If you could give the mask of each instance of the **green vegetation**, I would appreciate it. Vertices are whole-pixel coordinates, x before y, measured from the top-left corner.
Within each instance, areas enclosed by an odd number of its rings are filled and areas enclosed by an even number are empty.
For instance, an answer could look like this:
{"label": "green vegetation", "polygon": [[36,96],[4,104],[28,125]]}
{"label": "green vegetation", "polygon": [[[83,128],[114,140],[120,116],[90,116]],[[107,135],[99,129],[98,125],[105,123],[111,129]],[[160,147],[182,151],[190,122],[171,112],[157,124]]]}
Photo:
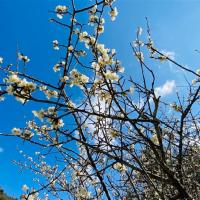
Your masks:
{"label": "green vegetation", "polygon": [[4,193],[3,189],[0,188],[0,200],[16,200],[16,199],[8,196]]}

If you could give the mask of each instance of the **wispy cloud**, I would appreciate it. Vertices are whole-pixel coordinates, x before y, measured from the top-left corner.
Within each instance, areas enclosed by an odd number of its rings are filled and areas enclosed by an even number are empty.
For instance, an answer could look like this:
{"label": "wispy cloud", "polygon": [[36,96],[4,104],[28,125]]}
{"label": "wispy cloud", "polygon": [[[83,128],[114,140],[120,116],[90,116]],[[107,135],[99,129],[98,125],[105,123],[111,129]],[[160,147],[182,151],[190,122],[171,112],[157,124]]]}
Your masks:
{"label": "wispy cloud", "polygon": [[156,96],[160,96],[163,97],[173,92],[173,91],[176,86],[175,80],[170,80],[172,81],[167,80],[164,84],[165,85],[160,86],[155,88],[155,92]]}
{"label": "wispy cloud", "polygon": [[175,52],[174,51],[170,51],[162,50],[161,53],[162,53],[168,57],[173,60],[175,60]]}
{"label": "wispy cloud", "polygon": [[4,151],[4,150],[1,146],[0,148],[0,153],[3,153]]}
{"label": "wispy cloud", "polygon": [[[170,51],[162,50],[161,53],[162,53],[171,59],[175,61],[176,57],[176,55],[174,51]],[[175,73],[179,71],[178,69],[173,67],[173,63],[169,61],[168,62],[169,66],[171,71]]]}

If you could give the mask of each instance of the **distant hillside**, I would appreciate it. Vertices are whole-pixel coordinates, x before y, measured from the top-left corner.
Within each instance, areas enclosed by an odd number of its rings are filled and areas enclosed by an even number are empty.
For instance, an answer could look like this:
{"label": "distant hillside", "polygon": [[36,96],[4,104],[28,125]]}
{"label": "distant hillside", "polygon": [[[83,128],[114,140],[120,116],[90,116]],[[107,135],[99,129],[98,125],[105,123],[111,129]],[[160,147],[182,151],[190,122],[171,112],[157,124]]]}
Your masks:
{"label": "distant hillside", "polygon": [[16,200],[16,199],[8,196],[4,193],[3,189],[0,188],[0,200]]}

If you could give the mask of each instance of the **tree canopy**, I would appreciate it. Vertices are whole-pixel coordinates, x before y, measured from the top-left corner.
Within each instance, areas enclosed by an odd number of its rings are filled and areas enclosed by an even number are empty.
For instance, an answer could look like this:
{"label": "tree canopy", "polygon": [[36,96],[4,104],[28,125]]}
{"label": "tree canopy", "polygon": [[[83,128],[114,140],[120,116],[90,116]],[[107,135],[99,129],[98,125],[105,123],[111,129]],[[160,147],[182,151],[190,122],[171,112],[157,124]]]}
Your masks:
{"label": "tree canopy", "polygon": [[16,200],[14,198],[10,197],[5,194],[3,189],[0,188],[0,199],[3,200]]}

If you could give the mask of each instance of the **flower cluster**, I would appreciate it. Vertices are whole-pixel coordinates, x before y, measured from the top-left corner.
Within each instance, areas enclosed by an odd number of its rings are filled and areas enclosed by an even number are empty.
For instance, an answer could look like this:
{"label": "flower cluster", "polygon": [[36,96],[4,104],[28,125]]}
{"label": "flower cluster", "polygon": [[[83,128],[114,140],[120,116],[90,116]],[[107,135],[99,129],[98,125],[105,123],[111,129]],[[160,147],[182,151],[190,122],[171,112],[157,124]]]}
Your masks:
{"label": "flower cluster", "polygon": [[[23,200],[40,200],[39,196],[38,198],[39,194],[37,193],[35,193],[30,195],[26,194],[23,194],[19,197]],[[35,192],[33,191],[35,190],[31,191],[31,192]],[[22,188],[23,190],[23,185]]]}
{"label": "flower cluster", "polygon": [[115,2],[115,0],[105,0],[105,4],[110,5],[112,5],[113,2]]}
{"label": "flower cluster", "polygon": [[97,34],[102,34],[104,31],[104,25],[105,21],[104,18],[101,18],[100,22],[98,24],[95,29],[95,30]]}
{"label": "flower cluster", "polygon": [[96,42],[96,41],[95,37],[88,35],[89,34],[85,31],[80,33],[79,34],[79,38],[80,42],[84,42],[85,43],[85,47],[89,49],[91,45],[92,47]]}
{"label": "flower cluster", "polygon": [[113,167],[115,167],[113,168],[119,171],[122,172],[126,171],[126,169],[125,165],[124,165],[119,162],[118,162],[116,163],[115,163]]}
{"label": "flower cluster", "polygon": [[3,57],[0,56],[0,64],[4,63],[3,62]]}
{"label": "flower cluster", "polygon": [[25,183],[22,187],[22,191],[26,192],[30,189],[29,188]]}
{"label": "flower cluster", "polygon": [[21,137],[22,138],[28,140],[32,138],[34,135],[34,133],[27,129],[26,129],[22,132]]}
{"label": "flower cluster", "polygon": [[[49,123],[50,123],[52,129],[56,129],[60,128],[64,126],[64,123],[62,119],[58,117],[58,115],[56,111],[56,108],[54,107],[50,107],[46,110],[42,109],[38,111],[32,111],[33,115],[38,118],[39,118],[41,122],[42,120],[43,122],[44,118],[47,118]],[[45,127],[45,131],[46,129],[48,127]]]}
{"label": "flower cluster", "polygon": [[13,128],[12,130],[12,134],[17,136],[21,134],[21,129],[17,128]]}
{"label": "flower cluster", "polygon": [[[109,48],[105,48],[104,44],[97,44],[96,47],[96,51],[97,51],[99,56],[98,57],[98,62],[100,66],[105,66],[107,64],[111,65],[115,63],[113,59],[113,55],[115,55],[115,50],[112,50],[112,52]],[[108,54],[111,53],[111,55]]]}
{"label": "flower cluster", "polygon": [[39,87],[39,90],[44,93],[47,99],[56,98],[58,97],[58,92],[55,90],[51,90],[46,88],[48,87],[45,85],[43,85]]}
{"label": "flower cluster", "polygon": [[59,63],[55,64],[53,68],[54,72],[56,72],[60,71],[60,68],[63,68],[65,66],[66,62],[64,61],[60,61]]}
{"label": "flower cluster", "polygon": [[48,119],[50,123],[52,128],[56,130],[64,126],[64,123],[62,119],[58,118],[50,118]]}
{"label": "flower cluster", "polygon": [[135,56],[137,57],[138,61],[139,61],[143,62],[144,60],[144,56],[142,52],[135,52]]}
{"label": "flower cluster", "polygon": [[44,91],[45,94],[47,99],[56,98],[58,97],[58,92],[54,90],[50,90],[48,89]]}
{"label": "flower cluster", "polygon": [[177,103],[174,103],[170,104],[170,107],[175,110],[175,111],[180,112],[182,111],[182,107],[176,104]]}
{"label": "flower cluster", "polygon": [[21,53],[18,53],[18,59],[23,61],[25,63],[29,62],[30,60],[28,57]]}
{"label": "flower cluster", "polygon": [[46,114],[45,110],[41,109],[42,110],[38,111],[33,110],[32,112],[34,116],[38,118],[39,118],[42,122],[45,116],[45,112]]}
{"label": "flower cluster", "polygon": [[97,95],[101,101],[110,102],[112,98],[110,93],[108,91],[100,90],[101,91],[97,92]]}
{"label": "flower cluster", "polygon": [[13,128],[11,132],[12,132],[12,135],[19,136],[24,139],[28,139],[27,140],[33,137],[34,135],[34,133],[33,133],[29,130],[28,129],[22,130],[18,128]]}
{"label": "flower cluster", "polygon": [[67,104],[69,110],[71,110],[75,108],[75,104],[71,101],[68,101]]}
{"label": "flower cluster", "polygon": [[17,74],[18,73],[11,72],[11,73],[7,78],[3,79],[5,80],[3,81],[10,85],[8,85],[6,91],[7,89],[8,94],[11,94],[15,96],[17,100],[18,100],[23,103],[28,100],[32,92],[34,92],[36,89],[36,84],[32,82],[28,82],[25,78],[21,79]]}
{"label": "flower cluster", "polygon": [[97,5],[94,5],[90,11],[88,12],[91,14],[95,14],[97,11]]}
{"label": "flower cluster", "polygon": [[112,21],[114,21],[115,20],[117,15],[118,15],[118,11],[116,7],[113,9],[111,9],[111,11],[109,13],[110,16]]}
{"label": "flower cluster", "polygon": [[90,195],[86,188],[82,187],[79,187],[77,190],[76,196],[77,200],[88,199]]}
{"label": "flower cluster", "polygon": [[104,73],[105,78],[110,80],[113,81],[118,81],[119,80],[119,76],[115,73],[117,72],[112,72],[111,70],[107,70],[106,73]]}
{"label": "flower cluster", "polygon": [[68,7],[63,5],[58,5],[57,7],[56,5],[55,12],[57,13],[57,17],[60,19],[62,19],[64,15],[68,10]]}
{"label": "flower cluster", "polygon": [[196,71],[196,75],[197,73],[200,77],[200,69],[199,69],[197,70]]}
{"label": "flower cluster", "polygon": [[73,69],[70,73],[70,77],[71,79],[70,84],[71,88],[73,85],[80,86],[78,87],[82,88],[84,84],[88,83],[89,79],[89,77],[85,76],[87,75],[82,74],[75,69]]}
{"label": "flower cluster", "polygon": [[[39,136],[42,134],[47,135],[49,130],[50,131],[51,131],[51,127],[48,127],[47,124],[41,125],[37,125],[35,121],[33,119],[32,121],[28,121],[27,124],[27,128],[28,130],[32,130]],[[34,111],[32,111],[35,113],[36,116],[38,114]],[[40,118],[41,121],[43,121],[43,118]]]}
{"label": "flower cluster", "polygon": [[89,21],[89,25],[93,26],[95,23],[98,23],[99,17],[96,15],[92,14],[91,16],[90,14]]}
{"label": "flower cluster", "polygon": [[59,50],[59,44],[58,40],[54,40],[53,43],[53,47],[55,50]]}
{"label": "flower cluster", "polygon": [[69,78],[68,76],[64,76],[60,78],[60,79],[61,82],[65,82],[70,79]]}
{"label": "flower cluster", "polygon": [[93,6],[91,10],[89,12],[90,16],[89,14],[89,22],[88,24],[92,26],[96,25],[95,28],[96,33],[99,34],[103,33],[104,31],[104,27],[105,19],[101,17],[98,16],[97,11],[97,5],[96,5],[94,6]]}

